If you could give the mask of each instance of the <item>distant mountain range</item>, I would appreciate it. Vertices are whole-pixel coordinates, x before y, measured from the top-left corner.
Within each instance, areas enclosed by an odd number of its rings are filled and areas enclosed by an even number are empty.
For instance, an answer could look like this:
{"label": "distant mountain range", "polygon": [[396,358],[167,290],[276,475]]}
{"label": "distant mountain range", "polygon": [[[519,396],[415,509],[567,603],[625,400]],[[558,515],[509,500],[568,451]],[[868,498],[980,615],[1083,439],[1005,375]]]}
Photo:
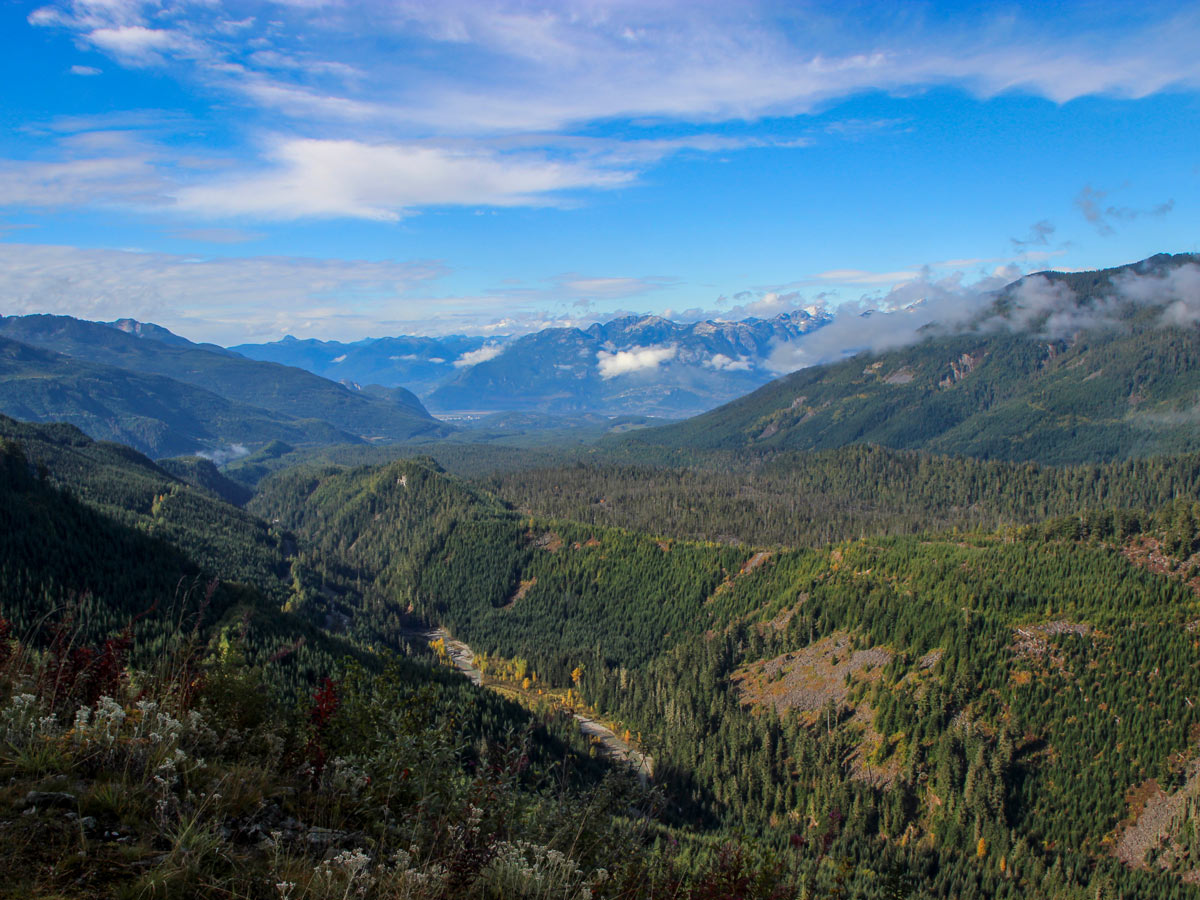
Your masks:
{"label": "distant mountain range", "polygon": [[1163,255],[1129,265],[1097,271],[1032,275],[1006,286],[969,323],[952,328],[927,328],[924,337],[903,348],[880,353],[865,352],[835,363],[798,370],[730,403],[682,423],[632,433],[621,440],[645,446],[700,449],[781,448],[818,451],[863,442],[986,458],[1054,463],[1079,463],[1200,450],[1200,255]]}
{"label": "distant mountain range", "polygon": [[372,339],[348,344],[288,338],[272,343],[239,345],[230,349],[247,357],[301,367],[323,376],[355,384],[403,385],[419,393],[431,410],[444,413],[517,411],[562,414],[643,415],[678,418],[701,412],[746,393],[776,377],[769,361],[777,346],[796,340],[830,321],[829,315],[816,309],[785,314],[769,320],[751,319],[738,322],[677,323],[655,316],[627,317],[584,328],[553,328],[512,339],[402,337]]}
{"label": "distant mountain range", "polygon": [[492,348],[507,337],[490,344],[486,338],[465,336],[427,337],[409,336],[374,338],[348,343],[310,339],[301,340],[290,335],[274,343],[233,345],[230,350],[248,358],[298,367],[332,380],[365,385],[402,386],[423,396],[454,375],[483,348],[483,356],[499,351]]}
{"label": "distant mountain range", "polygon": [[[973,317],[917,328],[903,322],[913,309],[835,323],[816,311],[738,322],[677,323],[653,316],[624,318],[588,327],[549,329],[499,343],[478,338],[388,338],[348,344],[293,340],[228,349],[189,341],[158,326],[126,319],[106,324],[45,315],[0,318],[0,413],[31,421],[68,421],[97,438],[126,443],[154,457],[201,453],[220,461],[277,443],[293,448],[340,443],[386,443],[436,440],[456,432],[469,441],[507,441],[534,431],[676,449],[827,449],[861,442],[986,458],[1074,463],[1200,450],[1200,255],[1161,255],[1130,265],[1093,272],[1035,274],[975,300]],[[814,357],[835,359],[771,381],[772,368],[797,348]],[[906,347],[844,358],[841,347],[869,345],[882,332],[890,341],[911,334]],[[428,405],[467,429],[433,418],[415,394],[394,380],[407,371],[422,385]],[[654,429],[650,418],[680,418],[700,412],[685,422]],[[335,380],[287,363],[302,363],[343,379]]]}
{"label": "distant mountain range", "polygon": [[238,452],[235,448],[279,439],[301,444],[359,441],[358,437],[316,419],[297,419],[231,400],[212,391],[158,375],[149,375],[72,357],[0,337],[0,413],[29,422],[69,422],[94,438],[126,444],[155,457],[206,451],[225,455]]}
{"label": "distant mountain range", "polygon": [[297,368],[252,360],[216,346],[193,343],[158,326],[123,320],[108,325],[61,316],[0,317],[0,412],[29,421],[69,421],[96,438],[120,441],[156,457],[204,451],[219,456],[240,452],[240,447],[278,440],[301,444],[407,440],[414,437],[437,438],[454,430],[433,418],[411,392],[398,388],[370,392],[355,390]]}

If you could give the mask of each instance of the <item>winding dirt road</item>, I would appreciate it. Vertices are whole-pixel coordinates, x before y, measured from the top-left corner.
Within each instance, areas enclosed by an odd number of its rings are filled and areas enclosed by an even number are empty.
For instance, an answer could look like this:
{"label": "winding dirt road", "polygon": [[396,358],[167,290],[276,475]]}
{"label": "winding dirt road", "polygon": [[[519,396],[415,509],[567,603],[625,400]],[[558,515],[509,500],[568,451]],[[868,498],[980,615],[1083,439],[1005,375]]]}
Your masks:
{"label": "winding dirt road", "polygon": [[[601,722],[578,713],[573,713],[581,732],[599,743],[605,754],[612,759],[625,761],[635,769],[644,787],[653,778],[653,759],[625,741]],[[454,639],[444,627],[420,634],[430,641],[441,639],[453,664],[477,686],[483,686],[483,673],[474,663],[474,652],[467,643]]]}

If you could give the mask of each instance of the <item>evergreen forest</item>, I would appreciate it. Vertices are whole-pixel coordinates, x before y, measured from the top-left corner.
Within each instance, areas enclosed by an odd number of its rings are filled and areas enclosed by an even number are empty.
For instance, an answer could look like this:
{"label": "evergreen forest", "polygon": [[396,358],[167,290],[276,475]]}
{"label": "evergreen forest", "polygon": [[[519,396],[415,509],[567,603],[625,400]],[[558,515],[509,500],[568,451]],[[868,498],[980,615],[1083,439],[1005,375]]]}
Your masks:
{"label": "evergreen forest", "polygon": [[[405,397],[321,387],[333,433],[318,442],[286,385],[308,383],[302,373],[252,385],[249,359],[226,371],[222,349],[156,347],[108,334],[87,365],[62,362],[94,332],[50,318],[8,323],[45,376],[101,378],[120,353],[138,355],[193,405],[206,385],[233,380],[266,424],[237,454],[199,456],[153,421],[90,406],[105,440],[70,423],[0,418],[0,896],[19,898],[660,898],[666,900],[837,898],[1200,898],[1200,454],[1186,404],[1195,393],[1196,329],[1159,324],[1147,307],[1112,307],[1123,328],[1043,341],[1002,329],[930,335],[909,347],[805,369],[692,421],[571,440],[504,438],[502,423],[454,437]],[[1114,273],[1055,276],[1080,297],[1112,287]],[[374,440],[362,424],[377,410],[410,441]],[[80,398],[45,381],[25,399]],[[1014,315],[1017,287],[980,315]],[[205,399],[207,429],[235,407]],[[1139,270],[1149,278],[1176,259],[1152,258]]]}

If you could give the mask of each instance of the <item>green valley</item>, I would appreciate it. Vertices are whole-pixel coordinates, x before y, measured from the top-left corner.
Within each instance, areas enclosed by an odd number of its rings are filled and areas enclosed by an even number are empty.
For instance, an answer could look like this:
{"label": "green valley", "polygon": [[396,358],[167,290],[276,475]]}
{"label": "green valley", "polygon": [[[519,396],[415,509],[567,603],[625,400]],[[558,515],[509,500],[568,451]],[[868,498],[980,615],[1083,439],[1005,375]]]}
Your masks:
{"label": "green valley", "polygon": [[[1112,321],[1054,344],[1010,331],[975,330],[797,372],[738,402],[680,424],[612,434],[611,423],[589,421],[591,442],[469,436],[396,442],[262,439],[237,458],[150,457],[66,425],[0,419],[0,834],[13,897],[153,896],[491,898],[1035,898],[1200,897],[1200,847],[1193,819],[1200,799],[1200,462],[1187,419],[1195,329],[1164,324],[1157,306],[1101,304]],[[1081,310],[1126,275],[1064,275]],[[945,384],[943,356],[982,341],[987,351]],[[173,353],[223,355],[151,335],[118,339],[160,343]],[[13,344],[66,370],[94,366]],[[398,406],[404,398],[373,390],[349,395]],[[820,403],[779,404],[801,387]],[[1000,295],[981,316],[1013,314]],[[1158,259],[1144,277],[1179,262]]]}

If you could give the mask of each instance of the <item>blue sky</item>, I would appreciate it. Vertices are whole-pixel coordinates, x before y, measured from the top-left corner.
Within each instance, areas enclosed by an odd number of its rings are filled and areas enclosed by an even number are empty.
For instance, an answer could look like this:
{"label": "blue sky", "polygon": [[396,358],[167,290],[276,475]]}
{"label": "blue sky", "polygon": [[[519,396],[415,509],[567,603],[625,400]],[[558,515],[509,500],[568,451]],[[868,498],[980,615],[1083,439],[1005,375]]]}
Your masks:
{"label": "blue sky", "polygon": [[0,5],[0,313],[59,312],[99,319],[131,316],[222,344],[296,336],[346,339],[401,333],[509,333],[638,311],[690,318],[766,315],[817,304],[907,302],[927,289],[970,291],[1031,271],[1114,265],[1162,251],[1200,251],[1200,10],[1193,4],[989,4],[528,2],[161,2],[71,0]]}

